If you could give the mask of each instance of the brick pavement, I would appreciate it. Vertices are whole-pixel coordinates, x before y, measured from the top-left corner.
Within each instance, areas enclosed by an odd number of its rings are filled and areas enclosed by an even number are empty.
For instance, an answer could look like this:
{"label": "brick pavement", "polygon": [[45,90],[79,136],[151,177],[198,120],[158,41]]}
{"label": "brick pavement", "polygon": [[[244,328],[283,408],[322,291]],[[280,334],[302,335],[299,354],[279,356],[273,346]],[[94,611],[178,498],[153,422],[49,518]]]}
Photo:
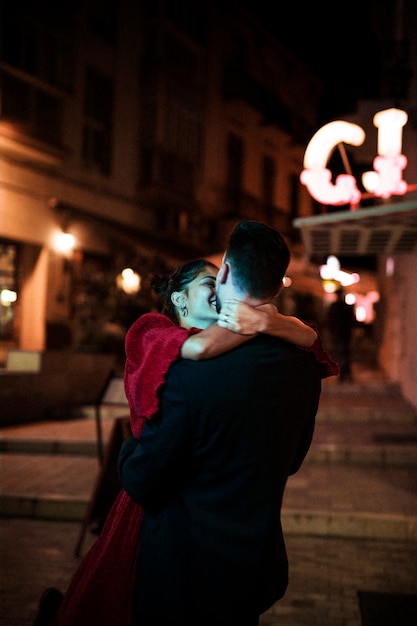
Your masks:
{"label": "brick pavement", "polygon": [[[261,617],[261,626],[361,626],[357,594],[358,590],[380,591],[394,593],[417,593],[417,543],[367,539],[290,535],[286,538],[290,565],[290,581],[286,596]],[[0,546],[0,586],[1,590],[0,623],[4,626],[32,626],[40,594],[47,586],[56,586],[64,591],[79,561],[73,554],[74,545],[79,531],[78,523],[13,518],[0,520],[1,541]],[[85,551],[94,540],[94,536],[89,534],[86,539]]]}

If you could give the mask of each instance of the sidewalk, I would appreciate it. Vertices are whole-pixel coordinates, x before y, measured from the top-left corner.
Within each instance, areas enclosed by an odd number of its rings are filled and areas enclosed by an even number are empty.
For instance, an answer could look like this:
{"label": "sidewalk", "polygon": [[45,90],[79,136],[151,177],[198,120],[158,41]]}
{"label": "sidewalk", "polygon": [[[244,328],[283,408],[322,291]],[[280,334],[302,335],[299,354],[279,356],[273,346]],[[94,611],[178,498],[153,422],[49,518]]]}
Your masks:
{"label": "sidewalk", "polygon": [[[417,411],[400,396],[395,386],[387,385],[378,372],[356,369],[354,384],[340,384],[335,378],[324,381],[313,444],[304,464],[297,474],[289,478],[283,504],[283,523],[287,533],[340,536],[383,537],[417,540]],[[96,427],[93,410],[87,407],[82,418],[67,421],[35,423],[0,429],[0,444],[2,452],[2,493],[0,504],[1,515],[82,522],[100,470],[97,454]],[[102,408],[102,429],[104,446],[108,444],[115,418],[126,409]]]}
{"label": "sidewalk", "polygon": [[[417,593],[417,543],[389,540],[287,535],[286,542],[289,561],[289,585],[285,597],[261,617],[261,626],[362,626],[357,594],[358,590],[367,590],[389,593]],[[0,623],[4,626],[32,626],[39,598],[45,588],[53,586],[65,591],[80,560],[72,554],[79,530],[79,523],[26,519],[0,519],[1,542],[0,547]],[[94,537],[88,534],[85,545],[85,550],[93,543]],[[240,626],[237,622],[229,626]],[[398,626],[404,626],[399,619]]]}
{"label": "sidewalk", "polygon": [[[262,617],[262,626],[360,626],[357,591],[366,589],[402,593],[417,593],[417,411],[402,399],[395,387],[386,383],[379,373],[355,366],[353,384],[341,384],[335,379],[324,381],[313,445],[301,470],[289,479],[283,505],[283,525],[287,540],[290,566],[290,585],[286,597]],[[97,456],[96,429],[93,412],[86,407],[83,417],[69,421],[38,423],[0,429],[0,443],[2,450],[1,551],[2,626],[31,626],[38,599],[43,589],[50,585],[65,589],[78,563],[74,549],[100,467]],[[103,441],[108,442],[115,418],[121,412],[107,409],[102,412]],[[96,537],[87,531],[82,551],[83,555]]]}

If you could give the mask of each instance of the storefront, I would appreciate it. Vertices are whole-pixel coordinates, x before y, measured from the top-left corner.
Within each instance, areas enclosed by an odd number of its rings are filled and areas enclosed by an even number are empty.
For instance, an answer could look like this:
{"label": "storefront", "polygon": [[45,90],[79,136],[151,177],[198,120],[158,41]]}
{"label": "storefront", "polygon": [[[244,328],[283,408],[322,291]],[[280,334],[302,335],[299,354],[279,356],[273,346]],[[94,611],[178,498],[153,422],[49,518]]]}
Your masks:
{"label": "storefront", "polygon": [[399,383],[405,397],[417,406],[417,291],[416,287],[417,263],[417,184],[417,172],[410,170],[406,176],[412,176],[413,184],[403,180],[403,173],[407,166],[407,158],[402,153],[402,131],[407,121],[406,112],[395,109],[389,109],[376,114],[373,121],[378,130],[378,153],[373,162],[374,170],[362,175],[363,192],[359,187],[347,164],[347,172],[332,181],[332,173],[326,168],[331,154],[337,147],[346,158],[343,143],[358,146],[364,141],[365,133],[358,125],[347,122],[332,122],[316,133],[306,150],[301,182],[306,185],[309,192],[321,205],[322,212],[318,215],[296,219],[293,223],[300,231],[306,254],[311,258],[329,255],[341,256],[376,257],[377,263],[379,341],[378,350],[378,364],[389,380]]}

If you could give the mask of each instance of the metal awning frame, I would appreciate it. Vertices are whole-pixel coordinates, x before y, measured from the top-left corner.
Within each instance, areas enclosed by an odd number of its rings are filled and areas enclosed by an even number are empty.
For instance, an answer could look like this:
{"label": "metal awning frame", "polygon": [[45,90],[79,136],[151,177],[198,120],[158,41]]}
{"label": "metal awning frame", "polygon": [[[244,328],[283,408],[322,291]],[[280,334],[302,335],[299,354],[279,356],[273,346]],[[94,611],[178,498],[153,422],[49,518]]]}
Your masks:
{"label": "metal awning frame", "polygon": [[298,218],[293,221],[293,225],[301,230],[304,248],[307,254],[314,255],[336,254],[350,256],[363,256],[370,255],[411,253],[417,250],[417,198],[406,202],[381,205],[327,213],[313,216]]}

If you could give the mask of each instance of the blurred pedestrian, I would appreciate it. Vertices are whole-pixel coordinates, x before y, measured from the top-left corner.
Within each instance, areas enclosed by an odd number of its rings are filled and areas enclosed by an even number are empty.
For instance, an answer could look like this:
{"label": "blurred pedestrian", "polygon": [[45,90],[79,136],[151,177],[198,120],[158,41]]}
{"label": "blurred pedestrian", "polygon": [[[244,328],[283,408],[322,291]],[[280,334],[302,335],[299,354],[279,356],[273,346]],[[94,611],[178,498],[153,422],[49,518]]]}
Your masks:
{"label": "blurred pedestrian", "polygon": [[346,302],[344,290],[341,286],[336,292],[336,299],[329,307],[327,315],[327,327],[330,335],[332,355],[339,364],[340,368],[340,382],[352,381],[351,358],[351,348],[352,332],[354,324],[354,307]]}

